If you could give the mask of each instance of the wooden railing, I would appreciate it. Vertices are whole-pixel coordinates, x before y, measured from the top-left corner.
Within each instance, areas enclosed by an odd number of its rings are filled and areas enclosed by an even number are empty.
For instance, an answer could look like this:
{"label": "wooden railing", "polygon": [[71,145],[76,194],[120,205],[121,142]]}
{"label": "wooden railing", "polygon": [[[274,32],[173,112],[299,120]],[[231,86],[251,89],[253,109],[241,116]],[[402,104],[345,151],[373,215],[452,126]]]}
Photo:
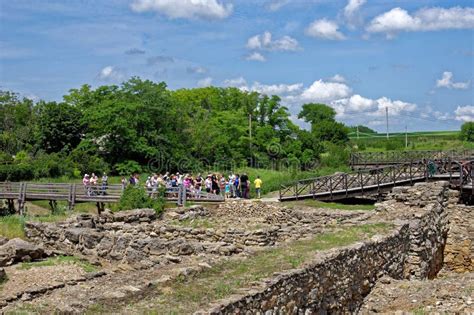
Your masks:
{"label": "wooden railing", "polygon": [[459,163],[453,163],[451,168],[447,169],[442,168],[438,165],[434,165],[433,174],[430,173],[426,163],[423,162],[407,163],[357,171],[349,173],[344,173],[302,180],[293,183],[289,185],[282,185],[280,189],[280,201],[307,198],[326,200],[342,199],[355,196],[361,196],[367,193],[373,194],[382,192],[398,185],[405,185],[439,176],[442,179],[452,181],[458,185],[461,183],[466,182],[467,178],[463,178],[460,172],[460,167]]}
{"label": "wooden railing", "polygon": [[452,150],[448,151],[396,151],[374,152],[359,152],[351,154],[350,161],[352,167],[361,167],[381,165],[390,165],[404,163],[418,162],[424,160],[453,160],[451,161],[473,158],[474,156],[474,150]]}
{"label": "wooden railing", "polygon": [[[26,201],[37,200],[66,201],[71,209],[76,203],[83,202],[95,202],[99,204],[118,202],[123,194],[123,189],[122,185],[111,185],[103,186],[99,185],[93,186],[85,186],[80,184],[52,183],[11,182],[0,182],[0,199],[17,200],[19,207],[21,213]],[[196,202],[220,202],[225,200],[221,195],[210,194],[203,191],[197,192],[186,190],[182,187],[178,187],[166,188],[164,194],[166,199],[170,201],[177,201],[181,206],[188,200]],[[157,197],[159,192],[156,190],[146,190],[150,198]]]}

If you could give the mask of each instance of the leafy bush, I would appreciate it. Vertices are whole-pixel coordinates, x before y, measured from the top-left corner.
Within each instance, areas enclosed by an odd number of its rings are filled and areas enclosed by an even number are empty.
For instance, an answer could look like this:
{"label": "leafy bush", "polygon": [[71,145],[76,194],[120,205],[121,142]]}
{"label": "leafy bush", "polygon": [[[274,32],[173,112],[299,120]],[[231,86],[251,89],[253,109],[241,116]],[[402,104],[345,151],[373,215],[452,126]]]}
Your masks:
{"label": "leafy bush", "polygon": [[132,160],[128,160],[126,161],[121,163],[117,163],[115,166],[115,170],[121,175],[128,175],[136,173],[140,173],[142,172],[142,168],[138,162]]}
{"label": "leafy bush", "polygon": [[13,159],[11,155],[5,152],[1,151],[0,152],[0,164],[7,164],[13,162]]}
{"label": "leafy bush", "polygon": [[460,134],[461,140],[469,142],[474,142],[474,122],[466,122],[461,126],[461,130]]}
{"label": "leafy bush", "polygon": [[30,180],[34,178],[34,170],[31,165],[23,164],[6,164],[4,165],[0,165],[0,181],[15,181]]}
{"label": "leafy bush", "polygon": [[346,146],[342,146],[336,145],[332,143],[327,142],[323,145],[327,148],[325,153],[321,155],[321,164],[326,167],[331,167],[336,168],[342,166],[348,165],[349,160],[350,156],[350,150]]}
{"label": "leafy bush", "polygon": [[165,202],[164,197],[164,191],[159,191],[157,198],[151,198],[147,193],[143,187],[137,186],[128,186],[123,193],[119,202],[117,206],[116,205],[116,210],[128,210],[144,208],[151,208],[155,210],[159,214],[163,211]]}

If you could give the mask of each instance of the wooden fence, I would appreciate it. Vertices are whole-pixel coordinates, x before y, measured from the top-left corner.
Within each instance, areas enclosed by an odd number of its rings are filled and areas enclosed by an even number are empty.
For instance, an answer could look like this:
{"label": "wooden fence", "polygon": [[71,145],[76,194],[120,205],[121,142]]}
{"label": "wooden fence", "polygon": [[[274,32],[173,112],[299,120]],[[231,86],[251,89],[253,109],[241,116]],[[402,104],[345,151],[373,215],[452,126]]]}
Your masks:
{"label": "wooden fence", "polygon": [[279,196],[280,201],[293,200],[308,198],[323,200],[335,200],[361,196],[368,194],[377,194],[391,189],[392,187],[402,185],[410,185],[416,182],[433,179],[440,180],[448,180],[453,185],[461,189],[472,189],[472,179],[474,176],[473,167],[470,168],[470,174],[463,174],[460,164],[453,162],[448,169],[442,164],[434,164],[431,168],[424,162],[419,162],[399,164],[371,169],[366,169],[348,173],[343,173],[298,181],[288,185],[282,185],[280,189]]}
{"label": "wooden fence", "polygon": [[374,152],[362,152],[352,153],[350,157],[350,163],[353,168],[364,168],[376,166],[391,165],[407,163],[419,162],[423,160],[444,160],[445,162],[452,161],[457,161],[465,159],[470,159],[474,158],[474,150],[452,150],[448,151],[396,151]]}
{"label": "wooden fence", "polygon": [[[23,212],[25,202],[36,200],[66,201],[71,210],[76,203],[85,202],[96,202],[100,212],[105,203],[113,203],[119,201],[123,193],[123,189],[122,185],[92,186],[85,186],[80,184],[52,183],[11,182],[0,182],[0,199],[8,199],[10,205],[12,200],[17,200],[20,213]],[[165,199],[169,201],[176,201],[179,205],[183,205],[187,200],[197,202],[220,202],[225,200],[221,195],[217,195],[204,192],[194,192],[189,190],[185,190],[183,186],[168,188],[165,191]],[[148,193],[151,198],[157,197],[158,193],[156,190],[149,190]]]}

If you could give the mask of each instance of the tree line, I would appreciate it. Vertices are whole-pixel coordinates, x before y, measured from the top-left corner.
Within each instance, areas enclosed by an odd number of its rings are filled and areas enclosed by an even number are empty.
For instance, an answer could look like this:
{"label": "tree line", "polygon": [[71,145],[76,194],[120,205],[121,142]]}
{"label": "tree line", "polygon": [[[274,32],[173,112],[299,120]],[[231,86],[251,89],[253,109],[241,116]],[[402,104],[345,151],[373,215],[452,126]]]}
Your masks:
{"label": "tree line", "polygon": [[[230,169],[236,166],[279,167],[293,165],[303,170],[313,167],[326,152],[339,152],[340,159],[345,159],[345,146],[348,141],[348,127],[335,120],[335,110],[323,104],[303,104],[298,117],[311,124],[311,130],[303,129],[291,121],[289,109],[282,105],[279,96],[269,96],[232,88],[211,87],[188,89],[170,90],[164,82],[157,83],[134,77],[119,85],[106,85],[95,88],[85,85],[69,91],[61,102],[33,101],[10,91],[0,91],[0,180],[16,180],[66,175],[73,177],[85,172],[110,172],[114,174],[126,174],[143,171],[147,166],[157,172],[181,170],[186,171],[213,169]],[[326,163],[340,163],[338,159],[330,158]],[[284,164],[274,164],[281,160]]]}

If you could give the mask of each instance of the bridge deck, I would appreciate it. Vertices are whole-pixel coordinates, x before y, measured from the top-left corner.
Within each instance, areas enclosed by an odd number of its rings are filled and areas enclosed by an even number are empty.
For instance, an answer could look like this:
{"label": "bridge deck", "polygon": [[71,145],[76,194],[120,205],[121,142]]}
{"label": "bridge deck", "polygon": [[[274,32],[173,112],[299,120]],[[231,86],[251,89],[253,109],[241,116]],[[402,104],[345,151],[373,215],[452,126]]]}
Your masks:
{"label": "bridge deck", "polygon": [[[474,193],[473,184],[467,184],[470,179],[460,172],[461,168],[459,163],[455,162],[446,170],[435,165],[431,171],[424,162],[420,162],[398,164],[374,169],[359,170],[351,173],[345,173],[298,181],[290,185],[286,186],[282,185],[280,189],[280,200],[285,201],[310,198],[326,201],[344,199],[359,196],[370,195],[387,191],[395,186],[410,185],[417,182],[432,180],[445,180],[450,182],[452,187],[458,188],[464,193]],[[468,176],[472,178],[474,174],[472,172]],[[433,173],[441,170],[443,173]]]}
{"label": "bridge deck", "polygon": [[[26,201],[44,200],[59,201],[67,201],[71,209],[76,203],[87,202],[95,202],[99,204],[120,202],[119,201],[123,193],[123,189],[121,185],[109,185],[105,187],[97,186],[91,186],[85,187],[80,184],[48,183],[9,182],[0,183],[0,199],[18,200],[20,211]],[[189,200],[195,202],[220,202],[224,201],[223,196],[211,194],[204,192],[197,192],[185,191],[184,188],[174,187],[172,188],[167,188],[165,192],[165,199],[169,201],[176,201]],[[149,197],[156,197],[159,193],[155,191],[148,191]]]}

